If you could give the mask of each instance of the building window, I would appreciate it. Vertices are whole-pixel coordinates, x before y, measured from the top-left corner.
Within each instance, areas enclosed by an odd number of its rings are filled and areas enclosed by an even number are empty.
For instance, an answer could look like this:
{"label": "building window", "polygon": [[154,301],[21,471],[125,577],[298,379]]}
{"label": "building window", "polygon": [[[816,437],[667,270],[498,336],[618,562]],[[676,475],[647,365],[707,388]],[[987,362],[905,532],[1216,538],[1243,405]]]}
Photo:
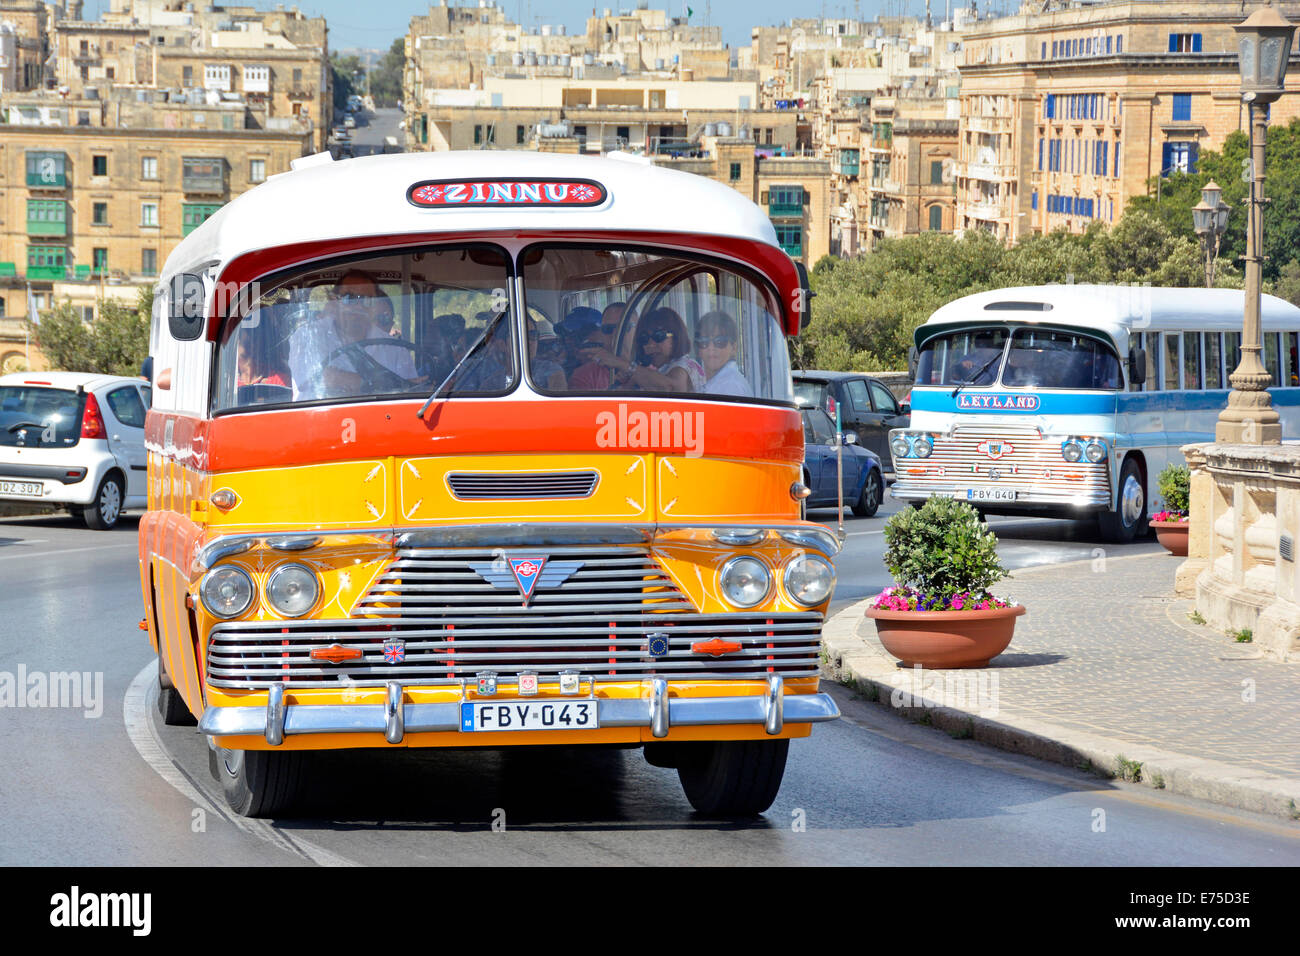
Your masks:
{"label": "building window", "polygon": [[1166,176],[1171,172],[1195,173],[1198,153],[1198,144],[1194,142],[1166,142],[1163,146],[1161,176]]}
{"label": "building window", "polygon": [[108,204],[105,202],[94,202],[92,209],[92,223],[95,225],[108,225]]}
{"label": "building window", "polygon": [[1187,93],[1180,93],[1178,94],[1173,94],[1172,115],[1173,122],[1189,122],[1191,119],[1191,94]]}
{"label": "building window", "polygon": [[1047,119],[1054,119],[1056,116],[1056,98],[1054,94],[1047,94],[1044,105],[1044,117]]}
{"label": "building window", "polygon": [[482,125],[476,124],[474,127],[474,137],[473,141],[476,145],[482,143]]}
{"label": "building window", "polygon": [[47,188],[64,188],[66,184],[65,172],[66,164],[66,154],[62,152],[30,151],[26,153],[26,185]]}
{"label": "building window", "polygon": [[1038,192],[1034,190],[1031,194],[1031,210],[1037,211],[1038,207]]}
{"label": "building window", "polygon": [[1190,52],[1202,52],[1202,35],[1198,33],[1169,33],[1168,52],[1188,53]]}
{"label": "building window", "polygon": [[1107,55],[1111,55],[1113,51],[1113,38],[1111,35],[1107,35],[1105,39],[1105,49]]}
{"label": "building window", "polygon": [[295,89],[300,89],[302,82],[303,72],[301,68],[294,68],[292,75],[292,82]]}
{"label": "building window", "polygon": [[106,155],[92,155],[92,175],[96,177],[104,177],[108,175],[108,159]]}
{"label": "building window", "polygon": [[107,271],[108,267],[108,249],[100,246],[92,249],[93,272],[99,274]]}
{"label": "building window", "polygon": [[156,203],[143,203],[141,206],[141,226],[150,227],[158,227],[158,207]]}
{"label": "building window", "polygon": [[249,166],[249,181],[252,183],[259,183],[266,180],[266,163],[265,159],[251,159]]}
{"label": "building window", "polygon": [[526,133],[526,127],[523,125],[517,125],[516,130],[516,144],[521,145],[525,143]]}
{"label": "building window", "polygon": [[193,86],[193,68],[190,64],[183,67],[183,86],[188,88]]}
{"label": "building window", "polygon": [[185,192],[221,194],[225,192],[225,173],[224,160],[219,158],[199,157],[183,157],[182,162],[182,187]]}
{"label": "building window", "polygon": [[930,163],[930,185],[943,185],[943,172],[944,162],[941,160],[932,160]]}
{"label": "building window", "polygon": [[27,235],[64,236],[68,235],[67,224],[67,202],[62,200],[36,200],[28,199],[27,204]]}
{"label": "building window", "polygon": [[788,225],[774,224],[778,242],[784,252],[793,257],[802,257],[802,227],[798,225]]}
{"label": "building window", "polygon": [[182,211],[183,235],[187,236],[219,209],[222,204],[183,204]]}
{"label": "building window", "polygon": [[[65,247],[53,246],[28,246],[28,260],[27,279],[56,278],[61,279],[66,277],[66,259],[67,251]],[[38,302],[38,308],[44,307]]]}
{"label": "building window", "polygon": [[1040,59],[1047,59],[1047,45],[1045,41],[1042,44],[1042,49]]}
{"label": "building window", "polygon": [[942,231],[943,227],[943,210],[941,205],[933,205],[928,209],[929,225],[929,231]]}
{"label": "building window", "polygon": [[141,255],[141,273],[147,276],[152,276],[157,274],[157,252],[153,249],[143,249]]}
{"label": "building window", "polygon": [[729,177],[731,182],[735,182],[741,179],[742,164],[737,162],[729,163]]}
{"label": "building window", "polygon": [[78,110],[77,117],[77,126],[90,126],[90,110]]}
{"label": "building window", "polygon": [[231,67],[227,64],[204,64],[204,89],[227,92],[232,90],[231,75]]}
{"label": "building window", "polygon": [[769,215],[775,217],[801,217],[803,213],[803,190],[801,186],[793,185],[773,185],[769,191]]}
{"label": "building window", "polygon": [[627,145],[630,141],[630,126],[618,126],[616,129],[616,136],[619,141],[620,145]]}
{"label": "building window", "polygon": [[158,180],[158,162],[157,157],[147,156],[142,158],[141,163],[141,178],[145,180]]}
{"label": "building window", "polygon": [[1117,54],[1122,54],[1123,50],[1123,39],[1122,35],[1116,35],[1116,50]]}

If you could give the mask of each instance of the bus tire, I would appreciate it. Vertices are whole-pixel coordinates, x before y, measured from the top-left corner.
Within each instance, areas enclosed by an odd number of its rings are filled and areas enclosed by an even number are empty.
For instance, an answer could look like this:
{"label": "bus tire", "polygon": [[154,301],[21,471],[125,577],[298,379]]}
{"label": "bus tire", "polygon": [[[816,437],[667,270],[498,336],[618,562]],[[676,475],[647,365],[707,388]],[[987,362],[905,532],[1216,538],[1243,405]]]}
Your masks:
{"label": "bus tire", "polygon": [[292,751],[283,752],[216,749],[214,753],[216,774],[231,809],[242,816],[258,818],[280,815],[297,802],[302,789],[305,753]]}
{"label": "bus tire", "polygon": [[880,506],[883,495],[883,482],[879,473],[873,468],[869,472],[859,499],[853,506],[853,513],[859,517],[871,517],[876,514]]}
{"label": "bus tire", "polygon": [[677,769],[686,797],[696,811],[709,816],[735,817],[761,814],[772,805],[780,788],[788,755],[789,739],[752,741],[727,741],[703,743],[691,747],[689,759],[684,753]]}
{"label": "bus tire", "polygon": [[182,697],[174,686],[163,686],[160,679],[158,687],[157,710],[166,726],[195,726],[197,721],[189,709]]}
{"label": "bus tire", "polygon": [[1146,497],[1142,481],[1141,469],[1134,458],[1130,457],[1123,463],[1118,484],[1116,510],[1099,514],[1099,526],[1103,537],[1110,543],[1129,543],[1146,530],[1147,524]]}

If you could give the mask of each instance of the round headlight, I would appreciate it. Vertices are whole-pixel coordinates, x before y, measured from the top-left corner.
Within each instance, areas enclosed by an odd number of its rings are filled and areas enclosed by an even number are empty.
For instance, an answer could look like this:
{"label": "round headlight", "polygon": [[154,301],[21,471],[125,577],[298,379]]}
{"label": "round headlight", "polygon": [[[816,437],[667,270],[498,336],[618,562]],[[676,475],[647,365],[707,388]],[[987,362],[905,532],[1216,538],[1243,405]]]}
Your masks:
{"label": "round headlight", "polygon": [[1069,440],[1062,445],[1061,454],[1066,461],[1074,463],[1080,461],[1083,454],[1083,450],[1079,443],[1073,440]]}
{"label": "round headlight", "polygon": [[815,555],[803,554],[795,557],[786,566],[783,578],[784,589],[790,598],[800,604],[810,607],[822,603],[830,597],[835,581],[835,572],[829,562]]}
{"label": "round headlight", "polygon": [[910,450],[910,445],[906,437],[902,435],[896,435],[890,442],[891,450],[895,458],[906,458]]}
{"label": "round headlight", "polygon": [[248,574],[239,567],[228,565],[213,570],[206,575],[200,586],[200,595],[204,605],[212,615],[222,618],[231,618],[242,614],[251,606],[255,592],[252,581]]}
{"label": "round headlight", "polygon": [[1104,444],[1100,442],[1093,441],[1088,444],[1085,452],[1087,460],[1092,463],[1098,463],[1102,461],[1106,458],[1106,448]]}
{"label": "round headlight", "polygon": [[319,593],[319,587],[316,576],[311,570],[301,565],[287,564],[280,567],[271,574],[266,585],[266,596],[268,601],[277,612],[288,617],[297,617],[309,611],[316,603]]}
{"label": "round headlight", "polygon": [[755,606],[767,596],[771,583],[771,575],[767,567],[760,561],[751,557],[737,557],[728,562],[722,570],[720,582],[722,591],[727,601],[735,606],[745,608]]}
{"label": "round headlight", "polygon": [[916,454],[919,458],[928,458],[932,454],[933,448],[933,441],[929,435],[922,435],[916,439],[913,446]]}

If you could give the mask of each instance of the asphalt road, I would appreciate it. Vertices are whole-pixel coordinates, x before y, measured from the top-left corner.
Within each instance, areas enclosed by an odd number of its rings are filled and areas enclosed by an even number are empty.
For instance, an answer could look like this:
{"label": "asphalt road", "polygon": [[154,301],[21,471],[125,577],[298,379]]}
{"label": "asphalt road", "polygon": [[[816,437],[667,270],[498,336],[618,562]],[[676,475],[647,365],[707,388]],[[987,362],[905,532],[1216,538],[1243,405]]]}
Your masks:
{"label": "asphalt road", "polygon": [[[91,533],[64,516],[0,519],[0,673],[88,673],[77,706],[13,707],[0,722],[0,864],[165,864],[248,865],[433,863],[444,864],[761,864],[1300,864],[1300,828],[1012,757],[902,721],[832,686],[845,717],[793,743],[784,784],[775,806],[758,821],[718,823],[693,814],[673,772],[647,766],[638,751],[539,748],[511,751],[350,751],[318,755],[311,768],[314,795],[291,820],[249,821],[229,816],[207,769],[206,744],[193,728],[163,727],[152,710],[153,656],[136,623],[141,617],[134,520],[113,532]],[[993,518],[1007,563],[1017,566],[1089,556],[1101,545],[1084,525]],[[885,583],[880,528],[892,504],[873,519],[849,519],[837,603],[871,592]],[[1153,548],[1147,541],[1122,550]]]}

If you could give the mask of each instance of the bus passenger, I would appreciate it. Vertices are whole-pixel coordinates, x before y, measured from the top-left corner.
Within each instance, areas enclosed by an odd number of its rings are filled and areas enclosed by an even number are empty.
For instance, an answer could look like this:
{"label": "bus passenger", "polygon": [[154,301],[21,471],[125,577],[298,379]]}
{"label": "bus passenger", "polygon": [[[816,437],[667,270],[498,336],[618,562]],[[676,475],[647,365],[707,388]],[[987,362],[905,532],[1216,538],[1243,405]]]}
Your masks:
{"label": "bus passenger", "polygon": [[752,388],[735,361],[737,336],[736,325],[733,319],[723,311],[711,311],[701,317],[697,326],[695,343],[706,377],[702,391],[706,393],[742,396],[753,396]]}
{"label": "bus passenger", "polygon": [[237,382],[238,386],[259,385],[273,385],[289,388],[289,373],[275,347],[266,334],[267,325],[263,322],[257,326],[241,326],[237,351]]}
{"label": "bus passenger", "polygon": [[369,274],[353,269],[344,275],[331,291],[330,300],[316,318],[299,327],[291,337],[289,365],[293,376],[294,399],[304,399],[398,391],[398,379],[411,382],[418,377],[410,350],[404,347],[358,343],[368,340],[389,338],[388,332],[379,322],[380,316],[393,314],[383,310],[380,299],[387,300]]}
{"label": "bus passenger", "polygon": [[577,306],[569,311],[563,320],[557,325],[556,330],[559,336],[559,344],[564,355],[561,361],[568,379],[572,381],[578,370],[587,360],[584,351],[584,346],[593,339],[601,324],[601,314],[598,310],[585,306]]}
{"label": "bus passenger", "polygon": [[539,356],[539,352],[544,344],[548,346],[558,338],[551,323],[544,319],[534,319],[530,317],[528,321],[528,352],[533,382],[548,391],[561,391],[566,389],[566,379],[564,371],[560,364],[544,354]]}
{"label": "bus passenger", "polygon": [[635,340],[638,351],[638,362],[618,377],[621,384],[646,391],[702,392],[705,377],[703,367],[689,355],[690,344],[685,323],[672,308],[661,307],[645,315],[638,324]]}
{"label": "bus passenger", "polygon": [[606,391],[614,386],[616,370],[624,369],[632,363],[614,354],[615,337],[627,305],[621,301],[607,305],[600,317],[600,325],[587,336],[580,353],[586,361],[570,377],[570,388],[575,391]]}

